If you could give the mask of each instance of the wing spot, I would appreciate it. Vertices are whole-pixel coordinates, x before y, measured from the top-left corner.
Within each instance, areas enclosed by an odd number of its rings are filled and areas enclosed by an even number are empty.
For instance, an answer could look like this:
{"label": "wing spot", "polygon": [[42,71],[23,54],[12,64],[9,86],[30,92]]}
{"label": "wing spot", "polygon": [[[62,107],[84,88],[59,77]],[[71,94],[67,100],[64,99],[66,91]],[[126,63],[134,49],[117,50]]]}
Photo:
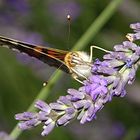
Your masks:
{"label": "wing spot", "polygon": [[35,53],[36,52],[42,52],[42,48],[41,48],[37,46],[34,48]]}

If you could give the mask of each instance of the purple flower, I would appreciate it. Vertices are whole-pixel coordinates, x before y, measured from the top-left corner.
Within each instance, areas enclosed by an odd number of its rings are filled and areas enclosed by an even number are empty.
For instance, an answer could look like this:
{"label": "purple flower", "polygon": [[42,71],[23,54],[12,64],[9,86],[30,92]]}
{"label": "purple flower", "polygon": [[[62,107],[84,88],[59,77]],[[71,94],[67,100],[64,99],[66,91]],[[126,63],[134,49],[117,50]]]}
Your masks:
{"label": "purple flower", "polygon": [[140,39],[140,23],[133,23],[135,24],[131,24],[130,27],[130,28],[134,30],[135,33],[128,33],[126,36],[129,40],[133,42],[133,41],[138,40]]}
{"label": "purple flower", "polygon": [[124,125],[120,122],[115,122],[112,127],[112,132],[117,138],[121,138],[125,133],[125,129]]}
{"label": "purple flower", "polygon": [[87,93],[85,94],[88,94],[92,97],[93,101],[97,101],[95,100],[99,97],[98,96],[102,95],[106,95],[106,94],[108,91],[107,87],[107,83],[106,79],[105,79],[101,76],[95,75],[97,76],[94,75],[90,77],[89,78],[89,82],[86,81],[85,86],[85,91],[83,91]]}
{"label": "purple flower", "polygon": [[11,138],[6,132],[2,131],[0,131],[0,140],[15,140]]}
{"label": "purple flower", "polygon": [[[16,115],[16,119],[21,121],[18,126],[22,129],[28,129],[33,127],[41,123],[44,125],[42,134],[43,136],[47,135],[52,131],[55,126],[59,126],[63,125],[64,126],[77,117],[81,124],[91,121],[96,118],[96,114],[104,107],[105,103],[110,102],[114,96],[123,97],[127,94],[125,88],[126,84],[132,84],[135,78],[136,72],[140,63],[140,47],[134,43],[130,41],[125,41],[121,44],[114,46],[114,50],[103,56],[103,62],[98,59],[92,64],[91,71],[92,75],[83,81],[83,85],[78,90],[74,89],[68,89],[68,95],[60,97],[56,102],[48,104],[42,101],[36,101],[35,107],[39,109],[39,113],[33,113],[29,112],[21,113]],[[136,24],[132,24],[131,27],[139,33],[140,24],[138,23]]]}
{"label": "purple flower", "polygon": [[24,18],[29,15],[31,10],[30,9],[30,5],[28,1],[28,0],[3,0],[5,1],[0,1],[1,10],[0,15],[0,19],[1,25],[3,24],[5,25],[6,23],[8,27],[9,25],[14,26],[16,24],[17,27],[17,23],[18,21],[22,22],[26,19]]}
{"label": "purple flower", "polygon": [[40,123],[38,119],[38,114],[37,113],[25,112],[23,113],[22,113],[15,115],[15,118],[18,120],[22,120],[24,121],[20,123],[19,126],[22,130],[30,129],[31,128],[39,124]]}
{"label": "purple flower", "polygon": [[6,5],[7,3],[10,8],[12,7],[13,9],[19,11],[17,12],[26,13],[29,11],[29,5],[27,0],[21,0],[23,1],[17,0],[6,0]]}

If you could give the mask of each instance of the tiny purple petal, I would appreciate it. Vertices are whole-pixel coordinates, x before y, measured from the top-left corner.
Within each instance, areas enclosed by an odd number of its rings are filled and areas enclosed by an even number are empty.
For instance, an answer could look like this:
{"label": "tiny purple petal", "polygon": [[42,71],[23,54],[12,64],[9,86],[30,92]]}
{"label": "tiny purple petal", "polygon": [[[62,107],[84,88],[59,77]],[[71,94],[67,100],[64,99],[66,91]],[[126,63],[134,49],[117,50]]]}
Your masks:
{"label": "tiny purple petal", "polygon": [[66,105],[57,103],[51,103],[49,104],[51,108],[51,109],[56,110],[64,110],[68,107]]}
{"label": "tiny purple petal", "polygon": [[80,100],[78,101],[73,103],[73,105],[76,109],[80,109],[81,108],[85,106],[83,105],[85,105],[87,101],[85,100]]}
{"label": "tiny purple petal", "polygon": [[36,118],[36,113],[28,112],[23,112],[25,113],[20,113],[15,115],[15,119],[18,120],[29,120],[33,118]]}
{"label": "tiny purple petal", "polygon": [[114,46],[114,50],[118,52],[129,52],[131,50],[129,50],[122,44],[118,45],[116,45]]}
{"label": "tiny purple petal", "polygon": [[128,84],[132,84],[134,82],[136,73],[136,69],[134,68],[135,67],[131,68],[131,70],[129,74],[129,77]]}
{"label": "tiny purple petal", "polygon": [[46,126],[53,122],[54,121],[50,118],[48,118],[45,122],[45,124]]}
{"label": "tiny purple petal", "polygon": [[69,123],[70,120],[74,118],[75,114],[66,114],[64,115],[57,120],[57,124],[60,125],[64,125],[68,123]]}
{"label": "tiny purple petal", "polygon": [[73,98],[79,99],[83,99],[85,96],[83,93],[77,90],[73,89],[68,89],[67,92],[71,95],[75,97]]}
{"label": "tiny purple petal", "polygon": [[139,22],[137,23],[130,24],[130,28],[136,30],[140,31],[140,23]]}
{"label": "tiny purple petal", "polygon": [[138,40],[140,39],[140,32],[133,34],[132,33],[128,33],[126,36],[129,40],[133,42],[133,41]]}
{"label": "tiny purple petal", "polygon": [[48,118],[47,114],[45,114],[47,113],[43,111],[39,111],[38,116],[38,120],[43,121],[47,120]]}
{"label": "tiny purple petal", "polygon": [[95,109],[94,105],[91,105],[88,110],[87,113],[88,117],[87,120],[90,121],[92,120],[95,115],[94,109]]}
{"label": "tiny purple petal", "polygon": [[51,109],[48,104],[47,105],[44,101],[38,100],[37,102],[36,100],[35,107],[47,113],[48,115],[50,113]]}
{"label": "tiny purple petal", "polygon": [[129,68],[131,68],[133,64],[133,61],[131,59],[127,59],[125,63],[126,63],[126,67]]}
{"label": "tiny purple petal", "polygon": [[124,90],[125,82],[124,84],[123,79],[117,86],[115,90],[114,88],[114,95],[119,96],[120,96],[122,92]]}
{"label": "tiny purple petal", "polygon": [[41,134],[42,136],[46,136],[53,130],[55,126],[55,122],[51,122],[50,124],[46,126],[47,125],[43,126],[44,131],[43,129],[43,132]]}
{"label": "tiny purple petal", "polygon": [[60,96],[58,100],[56,101],[61,104],[71,105],[71,101],[65,96]]}
{"label": "tiny purple petal", "polygon": [[65,110],[66,114],[71,114],[75,113],[76,110],[73,108],[68,108]]}
{"label": "tiny purple petal", "polygon": [[120,97],[124,97],[126,94],[126,90],[124,88],[121,93]]}
{"label": "tiny purple petal", "polygon": [[37,119],[30,119],[32,120],[22,122],[21,121],[18,125],[20,129],[24,130],[32,128],[40,123],[40,121],[39,123]]}
{"label": "tiny purple petal", "polygon": [[83,123],[87,122],[88,115],[87,112],[87,110],[82,117],[80,121],[81,124],[85,124]]}
{"label": "tiny purple petal", "polygon": [[83,108],[79,114],[78,113],[77,120],[81,120],[81,119],[83,116],[85,112]]}
{"label": "tiny purple petal", "polygon": [[94,110],[95,113],[103,108],[104,105],[102,105],[106,102],[102,99],[98,99],[94,106],[95,107]]}
{"label": "tiny purple petal", "polygon": [[137,50],[137,45],[132,42],[128,41],[124,41],[123,44],[126,49],[129,49],[135,51]]}
{"label": "tiny purple petal", "polygon": [[88,109],[92,104],[90,100],[87,100],[87,101],[84,106],[85,109]]}

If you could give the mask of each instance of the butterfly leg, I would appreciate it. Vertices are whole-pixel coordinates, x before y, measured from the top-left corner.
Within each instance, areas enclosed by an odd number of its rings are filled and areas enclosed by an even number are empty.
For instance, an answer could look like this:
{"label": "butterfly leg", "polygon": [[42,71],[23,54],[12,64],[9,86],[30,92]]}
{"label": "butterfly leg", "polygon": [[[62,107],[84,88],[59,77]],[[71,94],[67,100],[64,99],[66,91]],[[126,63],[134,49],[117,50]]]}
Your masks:
{"label": "butterfly leg", "polygon": [[90,57],[89,62],[92,62],[93,56],[93,50],[94,48],[100,50],[101,50],[107,53],[111,53],[111,51],[109,51],[100,47],[96,46],[92,45],[94,46],[90,46]]}
{"label": "butterfly leg", "polygon": [[78,78],[79,77],[80,77],[86,80],[87,80],[87,77],[85,75],[78,73],[75,69],[71,68],[72,76],[75,80],[82,84],[83,84],[85,83]]}
{"label": "butterfly leg", "polygon": [[76,77],[73,77],[76,81],[84,85],[84,82],[83,82]]}

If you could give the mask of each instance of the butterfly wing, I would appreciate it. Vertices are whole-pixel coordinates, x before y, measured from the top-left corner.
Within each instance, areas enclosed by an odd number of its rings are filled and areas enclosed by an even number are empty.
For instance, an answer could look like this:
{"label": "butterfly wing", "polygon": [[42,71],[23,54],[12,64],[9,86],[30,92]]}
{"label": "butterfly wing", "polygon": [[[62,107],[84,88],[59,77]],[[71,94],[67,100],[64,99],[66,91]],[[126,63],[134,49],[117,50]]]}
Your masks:
{"label": "butterfly wing", "polygon": [[7,47],[10,49],[15,50],[17,50],[23,53],[25,53],[32,57],[34,57],[44,62],[45,63],[46,63],[51,66],[53,66],[62,70],[68,73],[69,71],[68,67],[65,64],[64,59],[65,57],[68,52],[66,51],[55,49],[50,48],[48,47],[38,46],[22,42],[15,40],[0,36],[0,46]]}

